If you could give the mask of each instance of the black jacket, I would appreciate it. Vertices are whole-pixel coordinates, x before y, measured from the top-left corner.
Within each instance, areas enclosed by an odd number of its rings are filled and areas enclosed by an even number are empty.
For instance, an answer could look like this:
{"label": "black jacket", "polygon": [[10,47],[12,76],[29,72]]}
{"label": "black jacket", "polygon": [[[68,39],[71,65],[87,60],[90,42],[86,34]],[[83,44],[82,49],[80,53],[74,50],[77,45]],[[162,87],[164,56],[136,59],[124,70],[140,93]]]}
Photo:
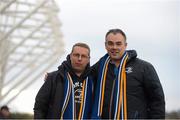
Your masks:
{"label": "black jacket", "polygon": [[[127,102],[128,118],[132,118],[130,119],[137,118],[165,118],[165,106],[164,95],[162,87],[157,74],[154,68],[151,64],[147,62],[137,58],[137,54],[135,50],[132,50],[128,51],[128,57],[129,57],[126,65],[127,83]],[[109,118],[109,110],[110,104],[109,106],[113,82],[115,78],[114,70],[115,66],[115,65],[111,63],[108,65],[107,78],[105,88],[105,94],[104,98],[106,98],[104,102],[102,116],[102,118]],[[99,71],[100,61],[98,61],[92,68],[92,72],[95,80],[97,80]]]}
{"label": "black jacket", "polygon": [[36,119],[49,118],[58,119],[60,118],[61,110],[63,102],[64,92],[64,71],[69,72],[72,78],[76,77],[77,80],[82,81],[90,74],[90,65],[88,64],[83,74],[79,77],[75,74],[72,68],[70,61],[70,57],[68,56],[67,55],[67,60],[62,63],[63,64],[58,67],[58,70],[50,73],[48,73],[48,76],[43,85],[40,89],[37,95],[35,100],[34,111],[34,118]]}

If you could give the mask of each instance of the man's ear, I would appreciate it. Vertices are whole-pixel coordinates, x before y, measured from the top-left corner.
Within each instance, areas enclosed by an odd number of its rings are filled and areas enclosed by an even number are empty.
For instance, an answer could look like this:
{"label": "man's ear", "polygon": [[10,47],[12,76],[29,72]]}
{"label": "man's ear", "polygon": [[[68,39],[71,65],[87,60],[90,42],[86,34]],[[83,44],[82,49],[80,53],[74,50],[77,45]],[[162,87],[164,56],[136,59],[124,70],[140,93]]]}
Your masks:
{"label": "man's ear", "polygon": [[127,48],[128,43],[126,41],[125,45]]}
{"label": "man's ear", "polygon": [[46,81],[48,76],[48,72],[46,72],[44,77],[44,81]]}
{"label": "man's ear", "polygon": [[72,53],[69,54],[70,61],[72,61]]}
{"label": "man's ear", "polygon": [[107,45],[105,41],[104,46],[105,44],[105,48],[107,51]]}

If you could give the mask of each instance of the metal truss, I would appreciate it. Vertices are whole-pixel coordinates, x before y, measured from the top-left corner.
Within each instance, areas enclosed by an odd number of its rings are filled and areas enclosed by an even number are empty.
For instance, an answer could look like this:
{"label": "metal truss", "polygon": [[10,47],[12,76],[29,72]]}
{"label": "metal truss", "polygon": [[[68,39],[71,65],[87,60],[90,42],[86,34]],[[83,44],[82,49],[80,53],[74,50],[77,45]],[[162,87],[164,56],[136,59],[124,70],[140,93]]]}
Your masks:
{"label": "metal truss", "polygon": [[52,66],[63,53],[64,51],[64,44],[62,38],[63,37],[60,29],[61,25],[60,21],[58,18],[58,14],[59,10],[54,0],[0,0],[0,104],[8,104],[12,101],[25,89],[32,85],[48,68]]}

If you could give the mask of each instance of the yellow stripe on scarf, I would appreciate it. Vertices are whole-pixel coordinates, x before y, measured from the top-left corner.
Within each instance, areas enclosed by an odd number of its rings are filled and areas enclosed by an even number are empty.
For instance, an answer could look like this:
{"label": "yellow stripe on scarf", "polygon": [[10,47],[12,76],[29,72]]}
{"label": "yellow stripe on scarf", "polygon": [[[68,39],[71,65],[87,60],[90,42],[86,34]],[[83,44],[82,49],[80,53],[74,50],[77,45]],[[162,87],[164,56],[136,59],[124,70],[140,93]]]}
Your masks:
{"label": "yellow stripe on scarf", "polygon": [[[117,119],[120,119],[120,115],[121,111],[120,113],[121,109],[121,105],[123,104],[123,108],[124,110],[123,109],[124,113],[124,119],[127,119],[127,101],[126,86],[126,72],[125,67],[128,57],[129,56],[126,56],[124,62],[122,66],[122,72],[120,82],[121,80],[120,85],[120,99],[118,104],[118,108]],[[122,99],[123,97],[123,102],[125,103],[122,103]]]}
{"label": "yellow stripe on scarf", "polygon": [[78,120],[82,118],[82,110],[84,105],[84,101],[85,91],[86,80],[84,80],[83,83],[82,96],[81,104],[80,105],[80,109],[79,113]]}
{"label": "yellow stripe on scarf", "polygon": [[[123,78],[124,79],[124,119],[127,120],[127,92],[126,92],[127,91],[127,84],[126,84],[127,83],[127,79],[126,79],[126,71],[124,66],[124,70],[123,73],[124,73]],[[126,62],[127,60],[125,61]],[[126,58],[127,59],[127,58]]]}
{"label": "yellow stripe on scarf", "polygon": [[100,111],[100,117],[102,115],[102,111],[103,107],[104,97],[105,85],[107,72],[108,64],[110,60],[111,59],[109,59],[106,64],[103,78],[102,91],[101,97],[102,99],[101,98]]}

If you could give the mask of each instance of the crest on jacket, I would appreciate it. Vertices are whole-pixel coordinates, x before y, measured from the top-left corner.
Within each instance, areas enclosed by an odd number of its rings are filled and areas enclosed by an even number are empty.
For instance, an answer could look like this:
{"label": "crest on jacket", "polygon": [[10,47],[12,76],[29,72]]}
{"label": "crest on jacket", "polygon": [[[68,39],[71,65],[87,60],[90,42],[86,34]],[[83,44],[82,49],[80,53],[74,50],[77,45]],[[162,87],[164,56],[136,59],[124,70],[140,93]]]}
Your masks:
{"label": "crest on jacket", "polygon": [[126,67],[126,73],[128,74],[133,72],[132,69],[133,71],[133,67]]}

